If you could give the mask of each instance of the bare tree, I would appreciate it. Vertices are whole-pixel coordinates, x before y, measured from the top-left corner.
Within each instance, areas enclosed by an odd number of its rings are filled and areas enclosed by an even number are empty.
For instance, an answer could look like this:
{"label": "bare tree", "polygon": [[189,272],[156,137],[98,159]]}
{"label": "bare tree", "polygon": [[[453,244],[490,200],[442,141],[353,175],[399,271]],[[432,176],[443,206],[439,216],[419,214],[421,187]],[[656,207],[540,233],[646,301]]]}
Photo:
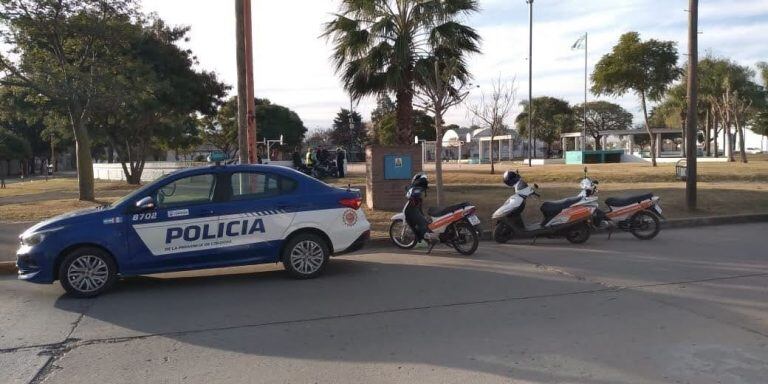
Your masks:
{"label": "bare tree", "polygon": [[495,136],[500,135],[505,129],[505,120],[508,118],[513,106],[516,104],[517,92],[516,78],[509,81],[503,81],[500,76],[498,79],[492,82],[492,89],[490,94],[481,91],[481,98],[479,104],[472,104],[467,107],[469,114],[481,125],[489,129],[491,146],[490,153],[491,174],[495,173],[492,145]]}
{"label": "bare tree", "polygon": [[442,154],[443,118],[446,112],[451,108],[463,102],[468,94],[466,81],[468,77],[460,60],[456,59],[441,60],[435,57],[431,57],[432,65],[423,66],[417,75],[419,76],[418,92],[416,96],[417,106],[433,114],[436,138],[435,145],[436,159],[435,157],[436,191],[437,205],[442,207],[443,199]]}

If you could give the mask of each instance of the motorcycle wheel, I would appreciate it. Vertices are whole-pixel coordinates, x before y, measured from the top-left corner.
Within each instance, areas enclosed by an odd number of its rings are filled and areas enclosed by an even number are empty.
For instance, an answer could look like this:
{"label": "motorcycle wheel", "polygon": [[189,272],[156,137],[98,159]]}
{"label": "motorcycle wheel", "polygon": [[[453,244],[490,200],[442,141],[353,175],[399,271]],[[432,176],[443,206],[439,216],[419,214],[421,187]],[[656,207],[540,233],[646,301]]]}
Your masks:
{"label": "motorcycle wheel", "polygon": [[477,250],[479,243],[479,237],[473,226],[465,222],[461,222],[454,225],[454,229],[457,237],[453,241],[453,246],[460,254],[468,256],[473,254]]}
{"label": "motorcycle wheel", "polygon": [[498,243],[503,244],[507,242],[512,239],[513,235],[513,231],[507,224],[500,220],[496,225],[494,229],[493,235],[493,239]]}
{"label": "motorcycle wheel", "polygon": [[589,238],[591,234],[591,228],[587,222],[584,222],[569,229],[566,235],[566,239],[570,242],[574,244],[581,244],[586,242]]}
{"label": "motorcycle wheel", "polygon": [[411,228],[402,220],[397,219],[393,221],[390,226],[389,231],[389,235],[391,240],[396,247],[403,249],[411,249],[415,247],[417,243],[415,234]]}
{"label": "motorcycle wheel", "polygon": [[660,231],[660,223],[658,217],[652,213],[646,210],[637,213],[630,218],[630,232],[637,238],[641,240],[650,240],[657,236]]}

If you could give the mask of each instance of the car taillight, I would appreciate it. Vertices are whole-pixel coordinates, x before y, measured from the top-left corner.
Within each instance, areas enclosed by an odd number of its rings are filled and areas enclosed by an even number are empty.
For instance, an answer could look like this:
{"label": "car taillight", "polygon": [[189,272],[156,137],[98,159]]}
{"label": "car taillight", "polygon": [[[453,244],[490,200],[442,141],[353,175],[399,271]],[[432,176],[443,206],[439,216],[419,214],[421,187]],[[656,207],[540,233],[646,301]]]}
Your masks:
{"label": "car taillight", "polygon": [[356,210],[359,209],[362,204],[362,200],[359,196],[354,198],[347,198],[339,200],[339,204],[342,206]]}

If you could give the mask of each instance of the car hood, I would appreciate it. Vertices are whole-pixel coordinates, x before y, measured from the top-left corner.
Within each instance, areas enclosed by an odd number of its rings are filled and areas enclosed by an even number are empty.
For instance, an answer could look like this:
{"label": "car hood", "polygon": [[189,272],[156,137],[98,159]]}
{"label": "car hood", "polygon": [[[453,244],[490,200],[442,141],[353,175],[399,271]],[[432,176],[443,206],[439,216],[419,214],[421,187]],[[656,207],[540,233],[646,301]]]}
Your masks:
{"label": "car hood", "polygon": [[88,208],[65,213],[40,222],[24,231],[24,234],[70,225],[74,223],[80,223],[93,220],[98,220],[112,212],[114,210],[105,205],[100,207]]}

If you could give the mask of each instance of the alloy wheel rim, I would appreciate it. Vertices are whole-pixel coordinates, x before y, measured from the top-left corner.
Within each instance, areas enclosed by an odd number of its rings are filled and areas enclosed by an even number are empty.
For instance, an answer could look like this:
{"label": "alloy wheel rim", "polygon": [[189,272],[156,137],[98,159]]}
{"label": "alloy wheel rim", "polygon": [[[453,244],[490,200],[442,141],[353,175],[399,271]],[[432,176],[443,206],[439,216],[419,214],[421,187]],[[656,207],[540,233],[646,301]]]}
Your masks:
{"label": "alloy wheel rim", "polygon": [[324,253],[322,247],[316,242],[309,240],[305,240],[300,242],[292,249],[290,257],[292,267],[297,271],[303,274],[312,274],[321,268],[324,260]]}
{"label": "alloy wheel rim", "polygon": [[410,245],[415,239],[413,232],[403,221],[399,221],[399,226],[396,224],[393,228],[393,240],[399,244],[399,245],[406,246]]}
{"label": "alloy wheel rim", "polygon": [[81,292],[92,292],[101,288],[107,283],[109,275],[109,268],[104,260],[94,255],[83,255],[74,260],[70,265],[67,271],[67,278],[70,285],[74,288]]}

